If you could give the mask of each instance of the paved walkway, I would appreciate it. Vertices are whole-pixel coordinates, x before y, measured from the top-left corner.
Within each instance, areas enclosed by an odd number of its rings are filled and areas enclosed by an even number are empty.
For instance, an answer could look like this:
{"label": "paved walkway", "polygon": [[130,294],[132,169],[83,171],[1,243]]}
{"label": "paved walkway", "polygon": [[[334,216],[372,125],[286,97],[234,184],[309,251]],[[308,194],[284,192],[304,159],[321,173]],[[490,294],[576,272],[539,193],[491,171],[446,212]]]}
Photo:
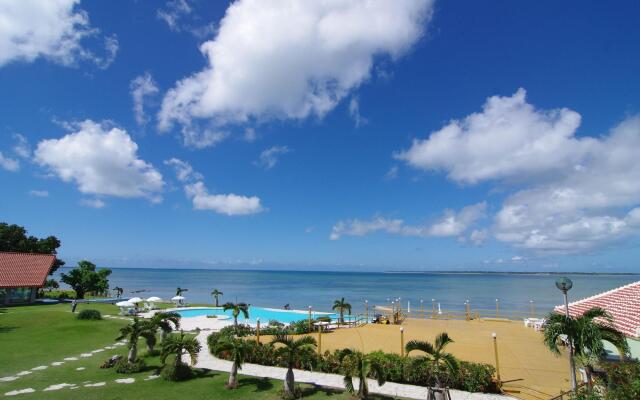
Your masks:
{"label": "paved walkway", "polygon": [[[369,380],[369,388],[371,393],[413,399],[427,399],[427,389],[423,387],[389,382],[380,387],[375,380]],[[343,376],[339,375],[299,370],[295,370],[295,376],[296,382],[313,384],[331,388],[344,389]],[[229,372],[231,368],[232,362],[219,359],[210,354],[207,343],[207,337],[211,332],[201,332],[197,337],[202,347],[198,357],[197,367],[220,371]],[[239,372],[244,375],[282,380],[287,372],[285,368],[256,365],[246,363]],[[452,400],[502,400],[511,399],[511,397],[492,394],[470,393],[451,389]],[[359,385],[355,381],[353,386]]]}

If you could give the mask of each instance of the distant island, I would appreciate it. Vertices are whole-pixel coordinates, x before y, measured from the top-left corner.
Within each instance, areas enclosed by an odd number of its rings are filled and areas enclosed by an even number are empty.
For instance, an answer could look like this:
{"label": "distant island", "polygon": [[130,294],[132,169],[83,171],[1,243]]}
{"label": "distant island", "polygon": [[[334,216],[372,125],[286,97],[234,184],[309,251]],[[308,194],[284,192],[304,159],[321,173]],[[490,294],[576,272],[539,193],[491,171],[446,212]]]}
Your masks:
{"label": "distant island", "polygon": [[447,275],[483,275],[487,274],[498,275],[577,275],[600,276],[640,276],[640,273],[626,272],[582,272],[560,271],[423,271],[401,270],[389,270],[383,272],[389,274],[406,274]]}

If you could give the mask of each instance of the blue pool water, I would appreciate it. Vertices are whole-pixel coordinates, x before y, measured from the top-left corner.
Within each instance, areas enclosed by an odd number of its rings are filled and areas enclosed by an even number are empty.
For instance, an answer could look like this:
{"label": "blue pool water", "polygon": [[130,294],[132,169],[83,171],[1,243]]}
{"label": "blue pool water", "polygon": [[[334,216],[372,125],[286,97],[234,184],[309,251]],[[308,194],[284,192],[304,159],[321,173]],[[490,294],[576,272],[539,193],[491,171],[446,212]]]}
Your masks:
{"label": "blue pool water", "polygon": [[[270,320],[275,320],[282,323],[289,323],[308,319],[308,312],[271,309],[251,306],[249,309],[249,317],[246,322],[254,325],[259,317],[261,322],[267,324]],[[224,311],[221,308],[198,308],[194,309],[177,310],[176,312],[184,318],[211,315],[226,315],[232,318],[232,310]],[[312,311],[312,318],[324,317],[328,316],[334,320],[338,319],[338,315],[333,313],[319,312]],[[244,323],[244,317],[241,313],[238,319],[239,323]],[[345,314],[345,321],[350,318]]]}

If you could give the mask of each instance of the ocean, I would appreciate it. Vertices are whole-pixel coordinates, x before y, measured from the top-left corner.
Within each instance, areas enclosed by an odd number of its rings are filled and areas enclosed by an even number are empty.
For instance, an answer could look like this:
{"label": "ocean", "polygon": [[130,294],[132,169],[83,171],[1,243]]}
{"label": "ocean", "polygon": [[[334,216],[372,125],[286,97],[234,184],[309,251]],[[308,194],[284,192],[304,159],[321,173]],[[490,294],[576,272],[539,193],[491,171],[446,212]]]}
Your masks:
{"label": "ocean", "polygon": [[[125,297],[138,296],[144,298],[156,295],[166,300],[174,297],[177,286],[189,289],[183,295],[188,303],[212,303],[211,291],[216,288],[224,293],[220,302],[245,302],[256,306],[280,308],[287,304],[293,309],[305,310],[311,305],[315,311],[330,311],[333,301],[342,297],[353,306],[353,313],[364,311],[366,299],[371,310],[374,305],[388,305],[390,300],[400,298],[404,309],[409,301],[414,312],[420,309],[420,300],[424,300],[424,309],[430,312],[432,308],[432,299],[439,303],[443,312],[465,310],[465,300],[470,300],[471,308],[487,310],[483,314],[494,313],[497,298],[501,315],[526,315],[530,312],[532,299],[535,303],[535,311],[539,314],[548,312],[563,301],[561,293],[553,284],[559,276],[554,274],[468,273],[394,273],[372,272],[321,272],[245,270],[115,268],[109,278],[111,288],[118,286],[123,288]],[[570,302],[639,280],[639,275],[589,275],[567,273],[574,283],[574,288],[569,292]],[[57,273],[68,271],[69,267],[63,267]]]}

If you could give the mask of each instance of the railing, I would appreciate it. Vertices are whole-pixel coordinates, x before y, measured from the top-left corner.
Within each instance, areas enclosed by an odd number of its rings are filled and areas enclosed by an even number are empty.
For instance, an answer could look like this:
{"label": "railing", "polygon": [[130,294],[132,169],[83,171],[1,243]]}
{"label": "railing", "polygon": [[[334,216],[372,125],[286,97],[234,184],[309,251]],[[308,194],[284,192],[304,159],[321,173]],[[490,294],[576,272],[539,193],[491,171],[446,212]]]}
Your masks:
{"label": "railing", "polygon": [[[574,392],[573,390],[567,390],[569,391],[562,392],[558,395],[549,399],[550,400],[563,400],[567,399],[567,400],[571,399]],[[577,386],[576,391],[585,386],[586,384],[584,381]]]}

